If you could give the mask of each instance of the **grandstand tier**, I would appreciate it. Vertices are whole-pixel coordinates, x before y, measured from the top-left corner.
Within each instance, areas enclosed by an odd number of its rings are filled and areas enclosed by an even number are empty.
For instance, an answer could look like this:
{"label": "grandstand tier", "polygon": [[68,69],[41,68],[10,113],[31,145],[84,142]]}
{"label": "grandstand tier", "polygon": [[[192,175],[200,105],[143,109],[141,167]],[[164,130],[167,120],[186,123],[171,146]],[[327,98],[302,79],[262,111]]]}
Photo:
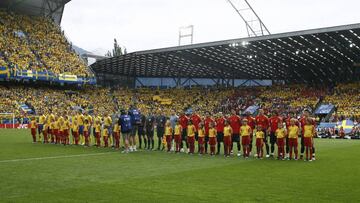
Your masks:
{"label": "grandstand tier", "polygon": [[[47,0],[43,1],[0,1],[0,80],[22,80],[45,81],[58,83],[85,84],[93,84],[97,81],[93,80],[93,75],[84,62],[74,51],[71,44],[66,37],[59,24],[60,23],[64,5],[69,1]],[[46,4],[41,7],[40,3]],[[56,8],[51,8],[56,5]]]}
{"label": "grandstand tier", "polygon": [[[230,114],[232,109],[243,115],[247,110],[256,115],[258,108],[263,108],[266,114],[270,114],[274,110],[278,111],[279,115],[285,117],[292,111],[295,115],[300,116],[303,110],[307,109],[313,112],[322,104],[331,104],[335,106],[335,110],[332,116],[326,119],[326,121],[336,121],[347,118],[356,121],[360,122],[360,114],[359,110],[360,96],[359,82],[351,84],[339,84],[334,88],[330,88],[325,86],[285,85],[277,85],[266,87],[216,88],[195,87],[190,89],[165,89],[143,88],[134,89],[114,88],[97,88],[95,87],[79,89],[59,87],[29,86],[6,84],[0,87],[0,113],[15,113],[17,117],[33,115],[38,115],[52,111],[57,112],[73,112],[79,110],[90,112],[93,114],[100,114],[117,112],[121,109],[129,109],[131,105],[136,105],[146,116],[148,113],[156,114],[159,109],[168,116],[173,109],[178,113],[195,111],[201,115],[210,112],[213,116],[222,111],[225,115]],[[318,121],[325,121],[324,117],[319,116]]]}

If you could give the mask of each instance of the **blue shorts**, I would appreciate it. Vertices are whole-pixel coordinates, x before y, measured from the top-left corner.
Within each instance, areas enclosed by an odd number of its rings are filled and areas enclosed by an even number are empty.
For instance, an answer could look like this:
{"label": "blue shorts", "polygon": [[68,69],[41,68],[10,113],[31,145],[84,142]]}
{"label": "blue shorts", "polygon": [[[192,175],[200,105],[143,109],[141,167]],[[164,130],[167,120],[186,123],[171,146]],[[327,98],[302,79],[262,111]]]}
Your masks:
{"label": "blue shorts", "polygon": [[39,134],[42,133],[43,129],[43,124],[38,124],[38,132]]}
{"label": "blue shorts", "polygon": [[105,127],[108,129],[109,136],[112,136],[113,132],[112,134],[112,127],[110,126]]}
{"label": "blue shorts", "polygon": [[82,125],[80,125],[79,128],[79,134],[83,135],[84,130],[84,126]]}

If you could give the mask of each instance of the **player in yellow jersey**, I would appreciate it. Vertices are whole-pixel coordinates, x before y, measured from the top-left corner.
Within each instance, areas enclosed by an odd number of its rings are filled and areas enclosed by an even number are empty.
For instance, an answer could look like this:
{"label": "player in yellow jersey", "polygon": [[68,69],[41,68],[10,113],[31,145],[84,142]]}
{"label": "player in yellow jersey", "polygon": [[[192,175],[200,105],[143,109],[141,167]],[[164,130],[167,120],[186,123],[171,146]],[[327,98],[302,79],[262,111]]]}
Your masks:
{"label": "player in yellow jersey", "polygon": [[257,126],[257,130],[255,134],[256,138],[257,157],[258,159],[262,159],[263,157],[263,151],[264,139],[265,135],[262,129],[262,127],[263,126],[259,125]]}
{"label": "player in yellow jersey", "polygon": [[223,130],[224,136],[224,141],[223,139],[224,147],[224,155],[225,157],[229,157],[230,155],[230,149],[232,144],[232,140],[231,140],[233,132],[233,131],[230,125],[229,126],[229,121],[227,120],[225,120],[224,127],[224,132]]}
{"label": "player in yellow jersey", "polygon": [[[101,122],[102,118],[96,114],[94,115],[92,121],[93,119],[93,131],[94,139],[94,143],[97,147],[98,144],[97,143],[96,131],[95,124],[98,123],[99,123],[101,129]],[[99,135],[100,143],[101,141],[101,132]]]}
{"label": "player in yellow jersey", "polygon": [[110,116],[109,117],[108,113],[104,113],[103,120],[104,124],[104,128],[107,128],[108,130],[108,134],[109,134],[108,138],[110,145],[113,145],[112,132],[111,125],[112,127],[112,120]]}
{"label": "player in yellow jersey", "polygon": [[64,131],[63,133],[64,127],[63,129],[64,125],[64,117],[60,115],[57,121],[58,121],[58,132],[59,132],[58,134],[59,144],[64,144]]}
{"label": "player in yellow jersey", "polygon": [[54,116],[54,119],[52,123],[53,133],[55,137],[55,144],[59,144],[60,142],[59,128],[59,124],[57,116]]}
{"label": "player in yellow jersey", "polygon": [[216,141],[217,131],[214,127],[214,122],[210,122],[209,125],[209,139],[210,151],[210,155],[213,156],[215,155],[215,147],[217,143]]}
{"label": "player in yellow jersey", "polygon": [[95,121],[94,126],[93,124],[95,139],[95,146],[100,147],[101,147],[101,124],[99,120],[95,119],[94,119]]}
{"label": "player in yellow jersey", "polygon": [[[315,134],[315,128],[313,124],[313,120],[310,118],[308,118],[304,127],[304,143],[306,155],[306,159],[303,160],[306,161],[312,161],[312,157],[313,143],[313,137]],[[309,155],[310,153],[310,157]]]}
{"label": "player in yellow jersey", "polygon": [[286,130],[281,122],[279,122],[278,125],[278,127],[275,132],[275,135],[277,139],[276,144],[277,142],[278,150],[278,159],[280,160],[284,160],[285,150],[284,152],[285,138],[287,133]]}
{"label": "player in yellow jersey", "polygon": [[43,126],[42,132],[43,136],[43,143],[46,144],[48,143],[48,125],[46,121]]}
{"label": "player in yellow jersey", "polygon": [[74,140],[74,144],[77,145],[79,145],[79,132],[78,134],[79,130],[79,127],[76,119],[75,118],[72,122],[72,130],[71,128],[72,132],[72,135]]}
{"label": "player in yellow jersey", "polygon": [[35,118],[33,117],[32,116],[30,123],[31,134],[33,139],[33,143],[36,143],[36,135],[37,123]]}
{"label": "player in yellow jersey", "polygon": [[200,149],[199,150],[199,154],[202,155],[205,153],[205,129],[204,124],[202,121],[200,124],[199,122],[198,133],[198,144]]}
{"label": "player in yellow jersey", "polygon": [[[38,135],[39,141],[40,143],[42,139],[41,134],[43,134],[43,130],[45,122],[46,122],[46,118],[44,114],[43,114],[39,116],[38,127]],[[43,141],[45,141],[44,138]]]}
{"label": "player in yellow jersey", "polygon": [[291,161],[292,157],[293,150],[295,154],[295,160],[299,159],[298,158],[298,135],[300,134],[300,130],[298,126],[294,124],[297,122],[295,121],[297,120],[292,118],[290,121],[290,125],[288,128],[289,152],[290,153],[289,158]]}
{"label": "player in yellow jersey", "polygon": [[104,148],[105,146],[107,149],[108,145],[109,147],[108,140],[109,135],[108,128],[104,128],[102,132],[103,140],[104,144]]}
{"label": "player in yellow jersey", "polygon": [[250,149],[249,144],[250,146],[251,137],[250,137],[252,134],[252,128],[248,125],[248,121],[247,119],[243,119],[242,122],[242,126],[240,128],[240,132],[241,140],[243,148],[243,154],[244,158],[248,158],[249,157]]}
{"label": "player in yellow jersey", "polygon": [[68,116],[64,114],[63,130],[63,139],[64,139],[63,141],[64,145],[69,145],[70,143],[69,133],[70,129],[69,131],[70,127],[70,122]]}
{"label": "player in yellow jersey", "polygon": [[171,126],[170,120],[167,120],[165,126],[165,141],[166,139],[167,152],[170,152],[171,148],[172,137],[173,131],[173,130]]}
{"label": "player in yellow jersey", "polygon": [[89,147],[90,146],[89,137],[90,125],[88,120],[85,120],[84,125],[83,133],[84,133],[85,142],[85,146]]}
{"label": "player in yellow jersey", "polygon": [[[91,115],[90,116],[86,110],[84,113],[84,120],[88,120],[89,126],[88,136],[89,142],[89,147],[91,143],[91,133],[93,130],[92,131],[93,121],[93,117]],[[95,133],[94,136],[95,138]]]}
{"label": "player in yellow jersey", "polygon": [[84,137],[84,120],[85,122],[84,115],[80,112],[82,111],[79,111],[76,116],[77,123],[79,127],[79,133],[78,131],[79,135],[81,144],[84,145],[85,140]]}
{"label": "player in yellow jersey", "polygon": [[189,148],[188,151],[189,154],[193,154],[195,149],[195,131],[196,131],[195,127],[192,122],[191,119],[188,123],[187,130],[187,140]]}
{"label": "player in yellow jersey", "polygon": [[71,133],[72,137],[71,140],[74,145],[75,142],[75,138],[74,133],[72,127],[74,123],[76,120],[76,112],[74,111],[72,111],[70,119],[71,119],[71,123],[70,121],[71,127]]}
{"label": "player in yellow jersey", "polygon": [[51,143],[55,143],[55,137],[53,129],[53,123],[55,119],[55,118],[54,114],[50,113],[49,115],[48,113],[47,119],[48,129],[48,133],[50,136],[50,141]]}
{"label": "player in yellow jersey", "polygon": [[120,134],[121,128],[119,124],[118,123],[117,121],[114,125],[113,131],[113,135],[115,143],[115,150],[119,150],[120,148]]}
{"label": "player in yellow jersey", "polygon": [[179,153],[180,152],[180,148],[182,139],[181,134],[182,136],[182,127],[179,123],[179,119],[177,119],[176,122],[176,124],[174,128],[174,132],[175,148],[175,153]]}

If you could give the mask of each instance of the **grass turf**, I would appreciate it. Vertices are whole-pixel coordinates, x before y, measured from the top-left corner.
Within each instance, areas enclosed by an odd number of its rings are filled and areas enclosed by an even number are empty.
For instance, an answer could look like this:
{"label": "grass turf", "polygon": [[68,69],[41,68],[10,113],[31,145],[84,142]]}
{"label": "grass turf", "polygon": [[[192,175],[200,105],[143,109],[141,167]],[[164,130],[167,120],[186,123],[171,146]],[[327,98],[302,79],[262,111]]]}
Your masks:
{"label": "grass turf", "polygon": [[[360,201],[360,160],[359,156],[360,142],[356,140],[316,140],[317,158],[316,162],[264,160],[249,159],[216,157],[179,154],[170,154],[163,152],[140,152],[125,154],[108,149],[86,148],[78,146],[61,146],[37,144],[32,144],[29,131],[23,130],[0,130],[0,202],[7,202],[356,202]],[[40,157],[53,157],[43,159]]]}

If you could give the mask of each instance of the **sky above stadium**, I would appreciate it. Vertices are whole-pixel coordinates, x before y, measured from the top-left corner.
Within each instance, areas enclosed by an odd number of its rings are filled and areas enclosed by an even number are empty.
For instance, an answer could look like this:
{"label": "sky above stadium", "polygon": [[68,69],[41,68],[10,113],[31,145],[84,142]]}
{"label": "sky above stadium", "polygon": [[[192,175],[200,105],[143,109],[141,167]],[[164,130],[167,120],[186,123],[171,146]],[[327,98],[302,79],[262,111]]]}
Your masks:
{"label": "sky above stadium", "polygon": [[[194,25],[194,43],[206,42],[245,37],[247,36],[245,24],[226,0],[100,0],[72,0],[65,7],[61,25],[69,39],[76,45],[94,53],[103,55],[112,48],[115,37],[122,46],[127,48],[128,52],[174,46],[178,45],[179,26]],[[356,23],[360,23],[360,16],[358,12],[360,5],[360,0],[303,0],[299,1],[289,0],[248,0],[272,34],[309,29]],[[240,0],[235,0],[236,5],[241,5]]]}

